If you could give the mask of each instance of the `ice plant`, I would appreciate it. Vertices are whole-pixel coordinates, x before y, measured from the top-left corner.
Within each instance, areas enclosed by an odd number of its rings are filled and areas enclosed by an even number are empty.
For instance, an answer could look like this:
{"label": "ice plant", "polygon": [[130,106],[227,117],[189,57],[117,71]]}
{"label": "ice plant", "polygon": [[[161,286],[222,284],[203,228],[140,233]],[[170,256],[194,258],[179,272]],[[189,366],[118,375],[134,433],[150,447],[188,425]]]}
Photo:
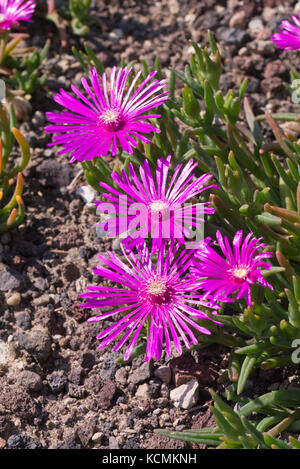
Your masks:
{"label": "ice plant", "polygon": [[16,23],[20,21],[30,21],[31,17],[34,12],[36,5],[35,1],[31,0],[0,0],[0,29],[10,30],[12,26]]}
{"label": "ice plant", "polygon": [[148,325],[148,334],[145,361],[153,358],[157,359],[161,357],[164,341],[167,355],[171,355],[171,342],[172,340],[178,353],[182,354],[181,338],[185,346],[190,350],[190,342],[197,345],[198,341],[192,329],[204,334],[210,334],[210,331],[197,323],[197,318],[208,318],[205,312],[200,311],[197,306],[202,305],[212,307],[209,302],[202,301],[201,296],[197,290],[199,282],[190,276],[188,271],[192,263],[195,251],[191,249],[181,249],[180,243],[161,243],[156,261],[151,260],[145,241],[141,241],[134,249],[126,249],[122,246],[124,261],[112,252],[108,251],[108,258],[99,254],[99,258],[103,265],[96,268],[94,273],[118,285],[114,286],[99,285],[87,287],[88,292],[79,295],[88,300],[82,307],[97,308],[111,307],[110,311],[92,317],[87,321],[92,322],[102,321],[122,313],[123,317],[101,332],[97,338],[101,339],[99,350],[118,339],[113,351],[118,351],[129,340],[123,359],[128,360],[144,325]]}
{"label": "ice plant", "polygon": [[109,203],[101,201],[96,201],[99,212],[104,211],[112,216],[111,223],[103,222],[98,225],[109,235],[118,236],[128,231],[133,239],[138,236],[146,238],[150,232],[153,239],[153,245],[154,251],[162,240],[167,238],[184,242],[185,237],[191,235],[191,228],[198,228],[204,221],[204,215],[215,213],[210,202],[198,203],[191,200],[204,191],[218,187],[212,184],[207,186],[208,181],[212,178],[212,174],[205,174],[197,178],[194,171],[198,163],[191,160],[185,165],[179,164],[170,175],[170,166],[171,156],[169,155],[166,159],[162,158],[158,159],[155,177],[153,176],[147,158],[144,162],[144,165],[139,167],[139,178],[132,164],[129,164],[130,178],[123,169],[121,175],[117,172],[112,173],[112,178],[119,190],[101,181],[99,185],[108,191],[101,194]]}
{"label": "ice plant", "polygon": [[224,297],[224,301],[228,301],[234,293],[236,300],[245,297],[248,305],[251,305],[251,285],[257,282],[264,287],[273,288],[264,278],[260,269],[270,269],[272,265],[264,261],[264,258],[271,258],[273,253],[267,252],[258,253],[267,244],[261,243],[262,238],[255,238],[252,232],[248,234],[242,242],[243,233],[241,229],[235,233],[231,248],[227,237],[223,237],[218,230],[216,235],[219,246],[225,258],[221,257],[211,246],[203,243],[196,256],[196,261],[192,270],[197,279],[202,279],[201,283],[201,287],[205,292],[204,298],[208,295],[217,301]]}
{"label": "ice plant", "polygon": [[135,88],[142,71],[137,73],[129,86],[128,81],[132,68],[121,69],[117,72],[116,67],[113,67],[108,85],[106,73],[102,74],[101,80],[99,80],[96,68],[90,69],[90,76],[91,88],[84,76],[81,81],[88,97],[84,96],[74,85],[71,86],[76,98],[62,89],[53,99],[68,110],[60,113],[52,112],[47,113],[48,120],[56,124],[45,128],[46,132],[62,134],[53,136],[53,142],[48,145],[62,144],[63,149],[59,154],[72,153],[71,162],[89,160],[101,156],[105,156],[111,147],[112,155],[116,155],[118,144],[124,150],[132,154],[138,138],[147,143],[150,141],[142,134],[152,132],[160,132],[160,130],[144,120],[161,116],[157,114],[146,114],[149,110],[162,104],[167,98],[167,91],[156,95],[165,85],[164,80],[151,80],[157,72],[153,71]]}
{"label": "ice plant", "polygon": [[297,19],[296,15],[292,17],[294,24],[293,24],[286,20],[282,21],[281,26],[278,32],[272,35],[270,39],[275,42],[277,46],[281,49],[290,50],[295,50],[300,49],[300,12]]}

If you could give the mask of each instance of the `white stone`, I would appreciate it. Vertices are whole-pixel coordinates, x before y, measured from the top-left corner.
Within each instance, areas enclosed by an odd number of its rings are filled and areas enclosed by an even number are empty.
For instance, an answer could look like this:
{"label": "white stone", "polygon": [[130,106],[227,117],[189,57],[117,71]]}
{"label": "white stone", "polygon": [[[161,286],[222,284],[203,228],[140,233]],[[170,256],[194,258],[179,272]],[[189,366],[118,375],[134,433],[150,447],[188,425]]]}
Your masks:
{"label": "white stone", "polygon": [[80,196],[85,203],[90,203],[94,201],[96,196],[96,192],[89,186],[81,186],[76,190],[76,194]]}
{"label": "white stone", "polygon": [[7,348],[6,343],[2,340],[0,338],[0,365],[6,364],[7,360]]}
{"label": "white stone", "polygon": [[170,398],[174,403],[175,407],[179,407],[185,409],[189,409],[197,403],[199,395],[199,385],[196,379],[194,379],[170,391]]}
{"label": "white stone", "polygon": [[96,433],[92,436],[91,440],[96,443],[100,443],[104,435],[102,432],[98,432]]}
{"label": "white stone", "polygon": [[252,31],[262,31],[264,29],[264,25],[263,22],[260,17],[256,17],[252,18],[248,25],[249,29]]}

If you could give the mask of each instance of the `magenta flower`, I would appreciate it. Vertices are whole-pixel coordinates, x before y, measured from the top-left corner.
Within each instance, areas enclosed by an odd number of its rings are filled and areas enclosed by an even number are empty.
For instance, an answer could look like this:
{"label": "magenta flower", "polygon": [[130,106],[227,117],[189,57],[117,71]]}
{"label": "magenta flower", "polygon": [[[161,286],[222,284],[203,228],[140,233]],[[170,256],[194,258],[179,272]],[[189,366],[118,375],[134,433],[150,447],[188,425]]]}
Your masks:
{"label": "magenta flower", "polygon": [[286,20],[282,21],[281,26],[282,29],[279,28],[279,32],[274,34],[270,39],[275,42],[277,46],[281,49],[290,50],[295,50],[300,49],[300,12],[297,17],[292,15],[293,22],[294,20],[295,25]]}
{"label": "magenta flower", "polygon": [[200,194],[205,190],[216,188],[216,185],[205,185],[212,178],[212,174],[205,174],[197,178],[194,171],[198,164],[191,160],[185,165],[180,164],[175,168],[171,177],[169,179],[169,171],[171,156],[169,155],[166,160],[162,158],[158,159],[155,177],[151,173],[148,160],[144,160],[144,165],[139,167],[140,179],[136,173],[132,164],[129,164],[130,179],[123,169],[121,176],[116,171],[111,176],[120,189],[116,189],[102,182],[100,184],[107,192],[101,194],[109,203],[97,200],[98,210],[111,216],[110,222],[106,220],[98,225],[110,236],[118,236],[128,231],[133,239],[138,237],[145,238],[151,233],[153,240],[153,247],[155,251],[163,238],[184,242],[185,237],[190,236],[192,228],[198,228],[204,221],[203,215],[215,213],[209,202],[199,203],[195,202],[187,203]]}
{"label": "magenta flower", "polygon": [[112,68],[109,86],[104,72],[101,78],[101,83],[98,77],[96,68],[90,69],[90,76],[91,88],[84,77],[80,80],[88,96],[84,96],[74,85],[70,86],[77,98],[62,89],[53,99],[68,110],[60,113],[47,112],[48,121],[56,123],[45,128],[46,132],[62,134],[54,136],[52,145],[61,144],[63,149],[59,154],[72,153],[71,162],[89,160],[101,156],[105,156],[112,146],[112,155],[116,155],[118,144],[126,151],[131,154],[133,153],[132,147],[137,146],[136,137],[149,144],[149,140],[142,134],[152,132],[159,132],[161,130],[146,122],[145,119],[162,117],[158,114],[146,114],[149,110],[162,104],[167,98],[167,92],[155,94],[165,86],[164,80],[151,80],[157,72],[151,72],[134,91],[135,86],[142,72],[138,72],[129,86],[128,79],[132,69],[121,69],[116,73],[116,67]]}
{"label": "magenta flower", "polygon": [[[195,251],[182,249],[178,243],[171,243],[168,247],[166,242],[161,244],[156,262],[151,260],[146,244],[143,241],[135,246],[135,251],[122,247],[124,261],[108,250],[108,258],[98,255],[104,266],[98,266],[94,273],[117,284],[117,286],[91,286],[87,287],[89,291],[79,296],[87,298],[87,303],[80,306],[91,308],[98,308],[111,307],[111,310],[90,318],[87,322],[95,322],[114,317],[121,313],[123,317],[99,334],[97,338],[102,340],[98,348],[102,349],[117,338],[117,342],[113,350],[118,351],[128,340],[129,342],[123,359],[128,360],[144,325],[148,325],[148,334],[145,360],[161,357],[164,341],[167,355],[171,355],[171,342],[172,340],[178,353],[182,354],[181,338],[185,346],[190,350],[190,341],[196,345],[198,341],[191,328],[203,334],[210,334],[209,330],[199,325],[196,319],[205,318],[219,324],[221,323],[207,317],[206,313],[195,308],[198,304],[217,309],[218,307],[202,300],[201,296],[197,291],[199,282],[189,276],[188,271],[192,263]],[[217,314],[214,309],[213,314]]]}
{"label": "magenta flower", "polygon": [[20,21],[30,21],[30,19],[35,10],[36,4],[33,0],[0,0],[0,30],[3,29],[10,30],[12,25]]}
{"label": "magenta flower", "polygon": [[237,231],[232,242],[233,250],[230,246],[227,237],[223,238],[219,230],[216,234],[219,246],[225,258],[221,257],[218,253],[207,244],[203,243],[201,248],[196,255],[196,260],[192,269],[192,273],[198,279],[202,279],[200,283],[202,288],[205,292],[204,299],[207,297],[220,301],[232,301],[231,295],[236,293],[236,299],[241,299],[244,295],[249,306],[251,303],[251,285],[257,282],[264,287],[274,288],[264,279],[260,269],[270,269],[271,265],[263,260],[265,258],[270,258],[273,254],[269,252],[258,253],[257,251],[267,245],[259,242],[264,238],[257,238],[253,237],[253,233],[249,233],[242,242],[243,231]]}

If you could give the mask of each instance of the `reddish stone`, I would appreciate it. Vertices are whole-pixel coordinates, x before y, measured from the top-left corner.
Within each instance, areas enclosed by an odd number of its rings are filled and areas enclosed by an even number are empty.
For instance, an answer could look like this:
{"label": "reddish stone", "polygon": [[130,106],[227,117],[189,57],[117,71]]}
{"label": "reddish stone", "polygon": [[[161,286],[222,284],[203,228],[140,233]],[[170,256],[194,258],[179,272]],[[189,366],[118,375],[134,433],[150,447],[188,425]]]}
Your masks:
{"label": "reddish stone", "polygon": [[266,66],[264,74],[265,78],[278,77],[284,77],[287,71],[286,67],[281,60],[276,60],[268,63]]}
{"label": "reddish stone", "polygon": [[188,353],[187,353],[179,357],[175,358],[170,361],[170,366],[173,372],[173,375],[176,387],[186,383],[193,379],[197,379],[200,384],[205,385],[211,384],[218,378],[218,373],[209,365],[205,363],[196,363],[193,357]]}
{"label": "reddish stone", "polygon": [[108,409],[113,403],[113,401],[117,391],[117,389],[115,385],[112,381],[108,380],[104,383],[104,384],[97,396],[98,405],[100,409]]}

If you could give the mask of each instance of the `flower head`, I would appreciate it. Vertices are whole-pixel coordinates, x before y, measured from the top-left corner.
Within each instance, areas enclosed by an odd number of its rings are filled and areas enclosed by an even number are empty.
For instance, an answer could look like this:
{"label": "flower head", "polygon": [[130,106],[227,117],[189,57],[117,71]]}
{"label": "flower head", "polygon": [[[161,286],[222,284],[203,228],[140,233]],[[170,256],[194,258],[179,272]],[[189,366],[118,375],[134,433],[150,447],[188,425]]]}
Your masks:
{"label": "flower head", "polygon": [[118,351],[125,343],[129,341],[124,357],[126,361],[130,356],[143,326],[147,323],[149,332],[145,357],[146,361],[152,358],[160,359],[164,340],[167,354],[171,355],[171,341],[173,341],[177,351],[182,354],[181,338],[185,346],[190,349],[190,341],[194,344],[198,343],[192,328],[201,333],[210,334],[209,330],[199,325],[196,319],[205,318],[221,324],[209,318],[206,313],[194,308],[198,305],[217,308],[209,302],[202,301],[201,296],[197,291],[199,282],[189,276],[188,271],[196,251],[181,249],[179,243],[162,243],[159,249],[156,263],[151,260],[146,244],[142,241],[135,246],[135,250],[127,249],[122,246],[124,261],[113,253],[108,251],[109,258],[98,255],[104,266],[98,266],[94,273],[117,284],[117,286],[91,286],[87,287],[89,291],[80,295],[87,299],[87,303],[81,306],[92,308],[112,307],[111,310],[90,318],[88,322],[95,322],[114,317],[121,313],[123,317],[100,333],[97,338],[102,340],[99,346],[100,350],[116,339],[118,340],[113,350]]}
{"label": "flower head", "polygon": [[146,238],[151,231],[154,251],[163,239],[172,239],[183,243],[185,236],[190,236],[192,228],[198,228],[204,221],[203,215],[214,213],[214,209],[210,206],[210,202],[199,203],[195,202],[187,203],[205,190],[218,187],[214,185],[207,185],[208,181],[212,178],[212,174],[205,174],[197,178],[194,171],[198,164],[191,160],[184,166],[180,164],[174,170],[173,175],[169,179],[169,169],[171,158],[170,154],[167,159],[158,159],[155,177],[153,176],[147,158],[143,166],[139,166],[139,178],[132,165],[129,163],[129,178],[123,169],[121,175],[115,171],[111,177],[120,189],[116,189],[101,181],[100,186],[109,191],[101,194],[108,202],[96,201],[98,212],[105,211],[113,216],[111,225],[105,221],[99,225],[108,235],[117,236],[129,231],[132,238],[137,237]]}
{"label": "flower head", "polygon": [[132,147],[137,146],[136,137],[149,144],[149,140],[142,134],[152,132],[160,132],[160,130],[144,120],[161,117],[157,114],[146,114],[149,110],[162,104],[167,98],[167,92],[155,94],[165,86],[164,80],[155,80],[151,81],[157,72],[151,72],[134,91],[134,88],[142,72],[138,72],[129,86],[128,79],[132,69],[121,69],[117,72],[116,67],[113,67],[108,85],[105,72],[99,81],[96,68],[90,70],[90,86],[85,78],[80,79],[87,96],[83,95],[74,85],[70,86],[77,98],[62,89],[53,99],[68,110],[60,113],[50,112],[46,113],[49,121],[56,124],[45,128],[46,132],[62,134],[54,136],[51,145],[61,144],[64,148],[59,154],[72,153],[71,162],[89,160],[99,156],[106,156],[111,146],[113,156],[117,151],[118,144],[126,151],[132,155]]}
{"label": "flower head", "polygon": [[10,30],[12,25],[20,21],[30,21],[30,19],[35,10],[36,4],[33,0],[0,0],[0,30],[3,29]]}
{"label": "flower head", "polygon": [[297,17],[292,15],[293,22],[294,20],[295,25],[286,20],[282,21],[281,26],[282,29],[279,28],[279,32],[274,34],[270,39],[275,42],[277,46],[281,49],[290,50],[295,50],[300,49],[300,12]]}
{"label": "flower head", "polygon": [[272,253],[268,252],[258,253],[259,249],[267,245],[260,242],[263,238],[257,238],[253,237],[253,233],[249,233],[242,242],[243,231],[239,231],[235,234],[231,248],[229,243],[227,237],[223,238],[219,230],[216,234],[219,246],[225,258],[221,257],[209,244],[203,243],[201,248],[196,255],[196,259],[192,272],[198,279],[202,277],[201,288],[206,292],[203,298],[210,297],[214,300],[227,301],[232,301],[230,295],[236,294],[236,299],[241,299],[244,295],[249,306],[251,303],[251,286],[256,282],[265,287],[273,288],[264,278],[260,269],[270,269],[271,265],[262,259],[272,257]]}

